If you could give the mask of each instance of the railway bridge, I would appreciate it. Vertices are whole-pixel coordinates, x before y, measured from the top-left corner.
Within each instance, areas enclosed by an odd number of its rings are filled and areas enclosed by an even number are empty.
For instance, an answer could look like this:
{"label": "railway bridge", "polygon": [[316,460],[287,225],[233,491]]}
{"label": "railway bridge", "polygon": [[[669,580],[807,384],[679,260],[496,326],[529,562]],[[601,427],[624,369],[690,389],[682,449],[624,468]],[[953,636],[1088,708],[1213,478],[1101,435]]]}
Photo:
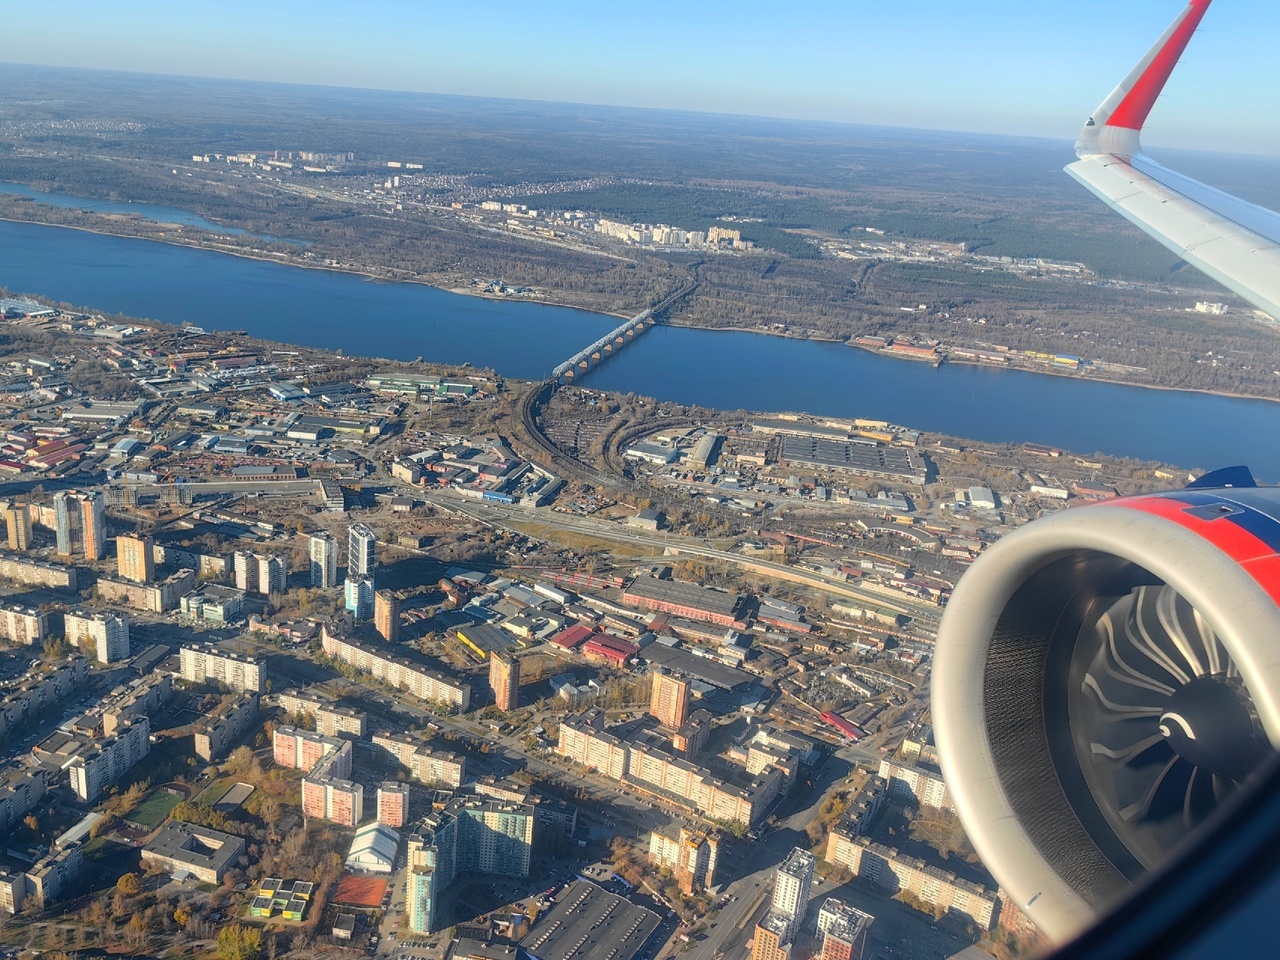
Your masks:
{"label": "railway bridge", "polygon": [[609,333],[556,367],[552,373],[552,379],[557,383],[570,381],[580,374],[589,370],[593,363],[597,364],[633,340],[636,336],[655,323],[654,310],[646,310],[636,316],[631,318]]}

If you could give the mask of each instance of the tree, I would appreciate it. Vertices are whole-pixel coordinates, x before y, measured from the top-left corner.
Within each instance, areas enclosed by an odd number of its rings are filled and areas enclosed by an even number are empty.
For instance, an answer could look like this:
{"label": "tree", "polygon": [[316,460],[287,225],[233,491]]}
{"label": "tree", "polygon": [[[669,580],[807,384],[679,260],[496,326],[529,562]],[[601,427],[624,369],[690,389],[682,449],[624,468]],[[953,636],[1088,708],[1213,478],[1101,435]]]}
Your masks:
{"label": "tree", "polygon": [[23,822],[26,827],[33,832],[38,832],[39,828],[39,822],[37,817],[33,814],[29,814],[24,818]]}
{"label": "tree", "polygon": [[189,907],[185,904],[181,904],[174,910],[173,917],[174,921],[181,927],[185,927],[192,917],[192,913]]}
{"label": "tree", "polygon": [[261,945],[261,930],[256,927],[249,927],[236,923],[225,927],[219,932],[217,940],[217,956],[222,960],[253,960],[258,956]]}
{"label": "tree", "polygon": [[124,896],[135,896],[139,894],[142,888],[139,876],[136,873],[130,872],[123,875],[117,880],[116,887],[116,891]]}

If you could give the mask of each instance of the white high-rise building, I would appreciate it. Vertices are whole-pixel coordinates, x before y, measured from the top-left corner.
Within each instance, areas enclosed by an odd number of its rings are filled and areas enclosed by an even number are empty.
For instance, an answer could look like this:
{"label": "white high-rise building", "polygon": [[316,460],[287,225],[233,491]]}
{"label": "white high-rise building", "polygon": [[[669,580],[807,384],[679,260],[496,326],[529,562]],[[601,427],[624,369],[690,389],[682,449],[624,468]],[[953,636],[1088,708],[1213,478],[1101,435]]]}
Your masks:
{"label": "white high-rise building", "polygon": [[786,930],[781,942],[791,942],[802,925],[807,910],[811,887],[816,865],[816,856],[796,846],[777,870],[771,912],[786,919]]}
{"label": "white high-rise building", "polygon": [[376,562],[375,557],[376,536],[369,526],[363,523],[356,523],[349,528],[348,561],[348,578],[373,577]]}
{"label": "white high-rise building", "polygon": [[130,635],[128,619],[122,615],[80,610],[67,612],[64,616],[65,637],[74,646],[92,645],[98,663],[111,663],[128,659],[130,655]]}
{"label": "white high-rise building", "polygon": [[337,586],[337,565],[338,545],[336,539],[326,532],[310,535],[309,542],[310,570],[310,583],[312,587],[329,589]]}

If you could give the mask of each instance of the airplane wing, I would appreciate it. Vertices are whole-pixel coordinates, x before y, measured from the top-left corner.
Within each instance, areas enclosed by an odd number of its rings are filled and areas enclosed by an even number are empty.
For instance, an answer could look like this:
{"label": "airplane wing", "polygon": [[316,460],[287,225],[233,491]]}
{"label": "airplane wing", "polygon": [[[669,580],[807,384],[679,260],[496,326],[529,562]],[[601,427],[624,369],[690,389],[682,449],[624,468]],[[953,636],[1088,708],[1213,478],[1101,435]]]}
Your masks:
{"label": "airplane wing", "polygon": [[1078,160],[1065,171],[1122,215],[1192,265],[1273,318],[1280,320],[1280,214],[1247,202],[1165,168],[1143,154],[1139,136],[1150,111],[1212,0],[1192,0],[1125,80],[1104,101],[1085,126],[1076,145]]}

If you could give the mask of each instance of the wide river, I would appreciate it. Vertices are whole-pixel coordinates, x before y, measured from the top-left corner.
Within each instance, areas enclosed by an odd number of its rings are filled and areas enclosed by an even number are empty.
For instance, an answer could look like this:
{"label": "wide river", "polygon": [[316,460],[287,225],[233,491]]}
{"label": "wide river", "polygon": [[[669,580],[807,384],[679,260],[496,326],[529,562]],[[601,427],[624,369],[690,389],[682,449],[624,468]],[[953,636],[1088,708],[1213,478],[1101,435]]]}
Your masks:
{"label": "wide river", "polygon": [[[859,416],[887,420],[919,429],[996,442],[1039,442],[1086,454],[1100,452],[1208,469],[1245,461],[1264,481],[1280,481],[1280,403],[1138,388],[1045,375],[950,364],[940,368],[881,357],[839,344],[801,341],[743,333],[657,327],[583,378],[584,385],[733,410],[802,411],[844,418]],[[542,379],[556,365],[612,328],[618,320],[578,310],[455,295],[422,285],[371,282],[354,275],[292,267],[165,244],[24,223],[0,222],[0,287],[105,311],[215,329],[242,329],[266,338],[362,355],[484,365],[515,378]]]}

